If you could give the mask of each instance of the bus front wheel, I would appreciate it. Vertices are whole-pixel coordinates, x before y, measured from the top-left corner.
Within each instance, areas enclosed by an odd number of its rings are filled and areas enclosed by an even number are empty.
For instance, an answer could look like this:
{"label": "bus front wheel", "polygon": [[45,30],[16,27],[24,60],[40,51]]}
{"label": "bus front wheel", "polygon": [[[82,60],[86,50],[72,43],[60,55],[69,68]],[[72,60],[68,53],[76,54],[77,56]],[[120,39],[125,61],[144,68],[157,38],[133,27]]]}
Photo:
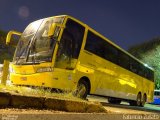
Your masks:
{"label": "bus front wheel", "polygon": [[89,88],[88,84],[85,80],[81,79],[78,83],[76,92],[76,96],[83,99],[87,99],[86,98],[89,93]]}

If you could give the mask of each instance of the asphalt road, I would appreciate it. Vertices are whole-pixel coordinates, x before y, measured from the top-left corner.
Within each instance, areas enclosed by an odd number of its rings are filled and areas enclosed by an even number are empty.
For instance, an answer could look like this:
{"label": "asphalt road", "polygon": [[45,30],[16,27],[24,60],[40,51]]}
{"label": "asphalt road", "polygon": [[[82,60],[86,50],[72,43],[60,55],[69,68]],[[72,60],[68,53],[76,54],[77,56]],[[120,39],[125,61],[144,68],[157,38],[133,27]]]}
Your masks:
{"label": "asphalt road", "polygon": [[154,113],[158,114],[156,113],[160,114],[160,105],[145,104],[145,106],[144,107],[130,106],[129,103],[125,102],[121,102],[121,104],[120,105],[110,104],[108,102],[107,98],[103,97],[95,96],[88,96],[88,100],[91,101],[98,101],[102,103],[102,104],[105,108],[105,109],[114,113],[117,113],[122,114],[120,113],[124,114],[122,113],[141,114],[147,114]]}

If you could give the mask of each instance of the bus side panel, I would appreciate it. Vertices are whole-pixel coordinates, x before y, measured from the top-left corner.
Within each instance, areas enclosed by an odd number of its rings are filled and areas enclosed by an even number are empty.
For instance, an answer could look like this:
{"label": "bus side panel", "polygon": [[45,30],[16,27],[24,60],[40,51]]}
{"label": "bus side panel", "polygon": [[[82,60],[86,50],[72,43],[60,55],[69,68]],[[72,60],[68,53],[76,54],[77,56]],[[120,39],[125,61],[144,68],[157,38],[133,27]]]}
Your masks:
{"label": "bus side panel", "polygon": [[99,82],[98,86],[97,86],[95,94],[97,94],[107,96],[120,98],[127,99],[136,100],[136,98],[137,94],[141,87],[139,88],[138,89],[138,84],[141,86],[142,82],[139,81],[137,77],[133,75],[134,74],[129,71],[127,71],[127,70],[120,67],[114,64],[109,61],[107,61],[98,57],[99,56],[94,56],[94,65],[98,67],[97,68],[95,74],[96,77]]}
{"label": "bus side panel", "polygon": [[152,101],[153,103],[153,99],[154,87],[154,82],[151,81],[144,78],[143,81],[143,94],[145,94],[146,92],[147,98],[147,102],[151,103]]}
{"label": "bus side panel", "polygon": [[80,55],[79,57],[79,61],[76,67],[77,71],[76,72],[76,76],[75,74],[76,78],[76,81],[79,81],[80,78],[84,77],[84,76],[89,78],[91,86],[91,88],[90,93],[93,94],[94,94],[98,84],[99,84],[99,82],[96,78],[95,75],[96,77],[95,70],[95,66],[93,62],[93,54],[90,53],[84,50],[83,50]]}
{"label": "bus side panel", "polygon": [[136,76],[135,76],[130,72],[125,69],[118,66],[115,68],[117,68],[116,70],[118,81],[117,79],[116,86],[117,86],[116,91],[117,94],[116,94],[118,98],[120,98],[134,100],[136,99],[137,94],[138,90],[139,92],[137,84],[141,84],[136,82],[138,82]]}
{"label": "bus side panel", "polygon": [[115,92],[117,85],[116,87],[117,76],[116,78],[117,73],[115,71],[116,69],[114,65],[109,62],[105,60],[100,58],[101,57],[95,56],[94,55],[95,60],[94,58],[94,63],[96,67],[96,70],[95,74],[96,78],[99,82],[97,83],[99,83],[96,89],[96,92],[94,93],[101,95],[109,96],[113,96],[115,93]]}

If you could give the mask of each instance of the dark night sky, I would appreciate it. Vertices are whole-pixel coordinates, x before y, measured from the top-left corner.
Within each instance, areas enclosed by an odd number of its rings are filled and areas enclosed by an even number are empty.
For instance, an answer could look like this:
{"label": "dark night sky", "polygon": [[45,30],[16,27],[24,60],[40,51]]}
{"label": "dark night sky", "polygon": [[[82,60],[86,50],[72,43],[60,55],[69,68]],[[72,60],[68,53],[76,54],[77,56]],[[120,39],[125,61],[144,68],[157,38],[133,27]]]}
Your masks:
{"label": "dark night sky", "polygon": [[32,21],[46,17],[64,14],[68,14],[82,21],[102,34],[123,48],[126,49],[133,45],[149,40],[155,37],[160,36],[160,0],[0,0],[0,28],[7,31],[12,30],[17,30],[22,32],[27,25]]}

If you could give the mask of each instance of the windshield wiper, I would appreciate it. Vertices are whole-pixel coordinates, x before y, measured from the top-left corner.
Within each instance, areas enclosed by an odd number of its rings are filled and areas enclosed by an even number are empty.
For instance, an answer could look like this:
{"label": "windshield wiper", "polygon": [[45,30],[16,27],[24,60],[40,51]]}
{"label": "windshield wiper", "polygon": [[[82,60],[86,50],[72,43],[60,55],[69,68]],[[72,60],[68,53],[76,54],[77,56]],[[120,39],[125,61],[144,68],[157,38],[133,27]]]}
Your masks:
{"label": "windshield wiper", "polygon": [[[35,54],[36,56],[35,48],[35,44],[37,39],[36,39],[33,41],[32,42],[28,50],[28,52],[26,62],[30,62],[28,60],[31,55],[31,61],[33,65],[35,62],[35,56],[36,58]],[[32,53],[34,54],[31,54]]]}

